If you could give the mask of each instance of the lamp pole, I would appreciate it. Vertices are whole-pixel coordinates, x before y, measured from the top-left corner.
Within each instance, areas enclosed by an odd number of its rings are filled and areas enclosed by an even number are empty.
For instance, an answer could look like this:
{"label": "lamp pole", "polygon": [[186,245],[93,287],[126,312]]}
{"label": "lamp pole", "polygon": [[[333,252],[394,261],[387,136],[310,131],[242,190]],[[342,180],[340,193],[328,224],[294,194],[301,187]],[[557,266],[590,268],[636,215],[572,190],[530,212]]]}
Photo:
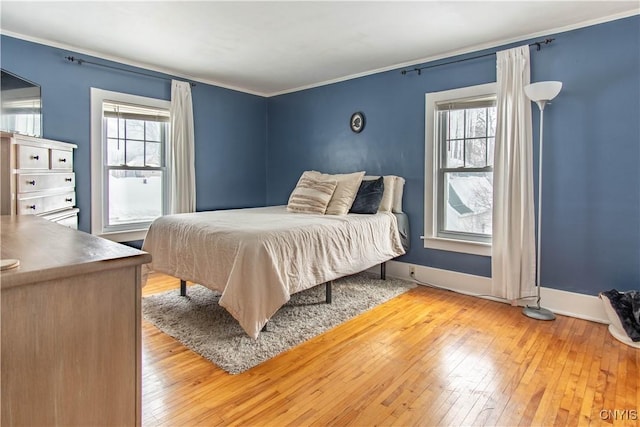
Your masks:
{"label": "lamp pole", "polygon": [[541,268],[542,204],[542,183],[543,161],[543,151],[544,109],[548,101],[556,97],[562,87],[562,83],[558,82],[540,82],[529,85],[524,88],[527,96],[536,103],[540,111],[539,139],[538,186],[538,204],[537,227],[537,235],[536,244],[537,248],[536,261],[536,277],[537,297],[536,306],[525,306],[523,310],[523,314],[529,317],[539,320],[555,320],[555,314],[549,310],[541,307],[540,303],[541,299],[541,283],[540,278]]}

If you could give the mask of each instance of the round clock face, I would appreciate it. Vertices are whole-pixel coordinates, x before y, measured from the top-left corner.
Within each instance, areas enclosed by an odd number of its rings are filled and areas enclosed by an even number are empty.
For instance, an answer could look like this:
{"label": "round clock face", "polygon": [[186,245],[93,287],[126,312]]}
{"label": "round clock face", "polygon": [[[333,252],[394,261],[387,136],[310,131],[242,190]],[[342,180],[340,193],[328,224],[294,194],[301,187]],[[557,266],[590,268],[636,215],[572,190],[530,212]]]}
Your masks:
{"label": "round clock face", "polygon": [[358,133],[362,131],[364,127],[365,123],[364,117],[363,113],[359,112],[355,112],[357,113],[352,114],[350,121],[350,126],[352,131]]}

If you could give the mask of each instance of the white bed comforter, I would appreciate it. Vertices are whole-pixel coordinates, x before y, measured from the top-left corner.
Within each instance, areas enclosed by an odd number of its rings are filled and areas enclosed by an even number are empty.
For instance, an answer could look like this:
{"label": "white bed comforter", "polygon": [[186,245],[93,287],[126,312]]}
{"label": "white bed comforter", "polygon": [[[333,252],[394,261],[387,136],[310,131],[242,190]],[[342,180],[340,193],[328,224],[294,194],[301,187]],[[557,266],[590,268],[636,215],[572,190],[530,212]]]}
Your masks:
{"label": "white bed comforter", "polygon": [[236,319],[249,336],[255,338],[271,316],[288,301],[292,294],[325,282],[362,271],[405,253],[400,240],[396,218],[392,213],[384,212],[373,215],[350,214],[343,216],[289,213],[284,205],[271,207],[215,211],[170,215],[155,219],[147,234],[142,249],[152,254],[152,262],[144,267],[143,272],[156,271],[201,284],[222,293],[219,303]]}

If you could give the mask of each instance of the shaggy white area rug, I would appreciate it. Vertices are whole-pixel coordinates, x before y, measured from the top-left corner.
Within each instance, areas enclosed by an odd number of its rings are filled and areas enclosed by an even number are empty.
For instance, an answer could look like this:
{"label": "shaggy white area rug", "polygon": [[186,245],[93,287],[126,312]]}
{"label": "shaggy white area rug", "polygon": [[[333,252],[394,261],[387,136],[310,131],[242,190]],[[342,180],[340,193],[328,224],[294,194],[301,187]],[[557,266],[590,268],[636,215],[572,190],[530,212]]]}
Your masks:
{"label": "shaggy white area rug", "polygon": [[279,310],[269,321],[267,331],[262,331],[256,341],[249,337],[230,314],[218,304],[220,294],[199,285],[188,286],[187,297],[181,297],[177,289],[143,298],[142,305],[144,319],[148,321],[192,350],[231,374],[237,374],[249,369],[384,302],[415,287],[414,283],[392,278],[383,281],[375,274],[364,272],[334,281],[332,287],[333,303],[325,304],[325,286],[321,285],[293,295],[288,303]]}

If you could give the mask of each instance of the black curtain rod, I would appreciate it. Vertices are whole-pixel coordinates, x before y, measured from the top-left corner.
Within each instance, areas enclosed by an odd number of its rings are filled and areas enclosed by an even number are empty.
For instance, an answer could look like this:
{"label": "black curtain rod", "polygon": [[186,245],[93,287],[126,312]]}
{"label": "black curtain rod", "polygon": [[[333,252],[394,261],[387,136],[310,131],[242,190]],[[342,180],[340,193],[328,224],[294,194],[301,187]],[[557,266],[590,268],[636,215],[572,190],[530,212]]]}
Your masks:
{"label": "black curtain rod", "polygon": [[[491,56],[497,54],[494,52],[485,54],[446,62],[437,64],[414,68],[409,70],[402,70],[400,74],[405,75],[411,72],[417,72],[420,76],[422,70],[457,63],[480,58]],[[531,43],[527,46],[536,46],[537,51],[541,50],[541,45],[546,45],[556,40],[552,38],[548,38],[544,40]]]}
{"label": "black curtain rod", "polygon": [[[173,79],[143,72],[132,70],[122,68],[105,64],[89,61],[71,56],[66,56],[65,59],[73,64],[75,62],[79,65],[85,64],[89,64],[97,66],[116,70],[124,72],[132,73],[149,77],[170,81]],[[189,82],[191,87],[195,87],[197,83]]]}

